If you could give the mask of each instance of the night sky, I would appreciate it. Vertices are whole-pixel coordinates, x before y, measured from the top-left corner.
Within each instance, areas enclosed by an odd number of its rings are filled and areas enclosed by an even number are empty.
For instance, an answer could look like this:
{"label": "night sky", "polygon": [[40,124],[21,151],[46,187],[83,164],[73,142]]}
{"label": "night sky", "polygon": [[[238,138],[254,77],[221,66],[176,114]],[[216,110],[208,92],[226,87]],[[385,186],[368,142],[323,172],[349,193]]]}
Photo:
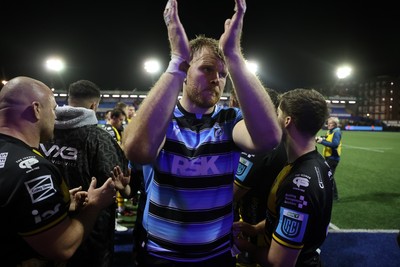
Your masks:
{"label": "night sky", "polygon": [[[80,1],[86,3],[77,3],[70,1],[33,1],[8,4],[3,2],[1,6],[0,79],[7,80],[20,75],[32,77],[59,88],[79,79],[89,79],[96,83],[104,90],[135,90],[144,91],[149,89],[154,79],[143,68],[144,61],[149,58],[156,58],[161,61],[163,71],[169,62],[169,47],[166,28],[163,19],[163,11],[167,0],[124,1]],[[346,63],[352,66],[354,70],[353,78],[383,75],[400,75],[400,15],[394,1],[334,1],[282,1],[248,0],[242,39],[243,51],[246,59],[256,61],[259,65],[259,75],[265,85],[281,92],[299,87],[310,87],[336,79],[335,70],[340,65]],[[201,34],[218,39],[222,33],[224,21],[233,15],[234,0],[178,0],[180,17],[186,29],[189,39]],[[66,64],[66,69],[58,75],[50,72],[44,66],[47,58],[55,55],[62,57]]]}

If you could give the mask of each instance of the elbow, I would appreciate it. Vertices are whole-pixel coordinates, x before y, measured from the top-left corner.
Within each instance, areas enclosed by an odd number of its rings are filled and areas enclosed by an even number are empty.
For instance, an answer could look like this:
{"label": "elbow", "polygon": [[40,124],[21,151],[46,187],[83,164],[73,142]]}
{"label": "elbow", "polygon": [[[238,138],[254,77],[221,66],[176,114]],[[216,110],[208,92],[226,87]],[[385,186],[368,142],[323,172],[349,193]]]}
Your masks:
{"label": "elbow", "polygon": [[282,139],[282,131],[279,127],[277,130],[269,134],[268,138],[263,139],[265,140],[263,144],[262,145],[262,152],[269,151],[270,151],[276,148],[280,143]]}
{"label": "elbow", "polygon": [[57,258],[54,260],[61,261],[66,261],[72,257],[74,255],[75,251],[76,250],[70,249],[65,251],[64,251],[58,255],[57,254]]}
{"label": "elbow", "polygon": [[62,262],[69,260],[74,254],[75,253],[75,249],[71,248],[50,250],[42,251],[39,253],[44,257],[55,261]]}
{"label": "elbow", "polygon": [[250,150],[249,148],[245,149],[242,148],[242,150],[248,153],[254,153],[252,154],[262,153],[266,153],[273,150],[274,149],[279,145],[282,139],[282,133],[281,129],[276,130],[278,131],[270,132],[264,135],[266,137],[258,138],[252,138],[253,143]]}

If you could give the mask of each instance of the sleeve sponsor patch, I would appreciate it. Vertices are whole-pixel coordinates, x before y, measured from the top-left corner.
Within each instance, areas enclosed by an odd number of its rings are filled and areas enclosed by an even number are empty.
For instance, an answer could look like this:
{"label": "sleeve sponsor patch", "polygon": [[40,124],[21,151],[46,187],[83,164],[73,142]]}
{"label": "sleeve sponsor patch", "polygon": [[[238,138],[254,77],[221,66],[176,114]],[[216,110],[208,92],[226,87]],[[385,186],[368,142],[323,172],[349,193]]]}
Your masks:
{"label": "sleeve sponsor patch", "polygon": [[0,153],[0,168],[4,168],[6,160],[7,160],[8,152],[2,152],[4,153]]}
{"label": "sleeve sponsor patch", "polygon": [[243,182],[246,178],[253,165],[253,162],[252,162],[247,159],[243,157],[240,157],[239,163],[238,166],[236,173],[236,178],[241,181]]}
{"label": "sleeve sponsor patch", "polygon": [[25,185],[31,198],[33,204],[34,203],[39,202],[55,194],[56,193],[51,176],[52,175],[44,175],[35,178],[26,182],[25,181]]}
{"label": "sleeve sponsor patch", "polygon": [[300,212],[281,207],[280,210],[280,214],[279,221],[278,225],[276,229],[276,233],[288,241],[298,243],[302,243],[303,241],[307,225],[309,215],[305,213]]}

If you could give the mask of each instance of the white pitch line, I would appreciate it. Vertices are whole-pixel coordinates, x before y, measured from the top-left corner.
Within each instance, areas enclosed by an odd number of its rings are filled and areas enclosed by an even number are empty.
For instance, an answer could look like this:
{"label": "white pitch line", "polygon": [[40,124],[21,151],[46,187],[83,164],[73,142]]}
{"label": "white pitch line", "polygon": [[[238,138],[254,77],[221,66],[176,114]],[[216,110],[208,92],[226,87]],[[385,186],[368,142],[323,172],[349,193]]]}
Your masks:
{"label": "white pitch line", "polygon": [[354,232],[359,233],[399,233],[400,231],[400,230],[396,229],[341,229],[334,224],[330,222],[329,227],[329,232],[333,232],[350,233]]}
{"label": "white pitch line", "polygon": [[335,230],[339,230],[341,229],[332,223],[330,223],[329,226],[330,229]]}
{"label": "white pitch line", "polygon": [[397,233],[395,234],[399,233],[400,230],[396,229],[336,229],[331,229],[333,230],[329,230],[329,232],[334,233]]}
{"label": "white pitch line", "polygon": [[393,148],[372,148],[360,147],[347,145],[343,145],[344,147],[349,148],[364,150],[369,151],[382,153],[386,152],[383,150],[390,150]]}

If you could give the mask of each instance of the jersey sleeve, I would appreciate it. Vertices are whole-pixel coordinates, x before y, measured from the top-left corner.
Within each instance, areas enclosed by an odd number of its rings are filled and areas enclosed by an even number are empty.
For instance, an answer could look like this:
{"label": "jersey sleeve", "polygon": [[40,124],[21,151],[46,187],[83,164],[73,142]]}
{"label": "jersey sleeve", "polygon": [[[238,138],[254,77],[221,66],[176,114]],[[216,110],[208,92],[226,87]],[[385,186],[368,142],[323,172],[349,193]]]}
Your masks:
{"label": "jersey sleeve", "polygon": [[22,180],[18,189],[13,196],[14,202],[13,208],[19,212],[15,212],[15,220],[19,234],[25,236],[37,234],[50,228],[62,221],[66,217],[68,213],[70,202],[70,197],[68,188],[59,171],[46,160],[38,156],[33,156],[22,159],[19,163],[17,162]]}
{"label": "jersey sleeve", "polygon": [[238,167],[235,176],[235,184],[242,188],[249,189],[257,185],[257,176],[262,175],[262,171],[259,170],[263,168],[264,157],[260,155],[249,154],[244,152],[242,152],[240,156]]}
{"label": "jersey sleeve", "polygon": [[315,195],[316,185],[313,181],[317,178],[311,176],[309,171],[298,171],[294,170],[284,181],[278,191],[277,198],[277,208],[278,214],[277,223],[272,237],[277,242],[284,246],[296,249],[301,249],[304,245],[304,243],[307,238],[308,230],[311,224],[312,216],[316,211],[314,205],[316,200]]}

